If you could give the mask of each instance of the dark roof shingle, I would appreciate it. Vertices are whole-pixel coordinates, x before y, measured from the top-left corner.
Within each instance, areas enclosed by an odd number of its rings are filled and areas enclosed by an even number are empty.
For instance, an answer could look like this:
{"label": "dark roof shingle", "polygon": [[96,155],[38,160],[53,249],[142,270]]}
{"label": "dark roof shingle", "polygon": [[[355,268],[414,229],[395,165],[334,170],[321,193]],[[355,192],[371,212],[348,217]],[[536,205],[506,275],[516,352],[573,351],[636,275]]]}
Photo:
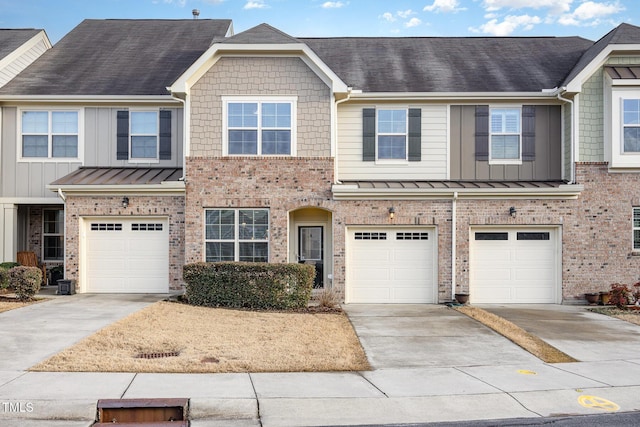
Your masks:
{"label": "dark roof shingle", "polygon": [[436,38],[426,37],[404,38],[301,38],[348,86],[367,92],[536,92],[557,87],[582,55],[594,43],[579,37],[496,37]]}
{"label": "dark roof shingle", "polygon": [[0,59],[2,59],[18,48],[43,30],[33,29],[0,29]]}
{"label": "dark roof shingle", "polygon": [[0,90],[0,94],[14,95],[168,95],[166,87],[173,83],[180,75],[207,50],[215,39],[224,38],[231,25],[231,20],[84,20],[53,47],[4,87]]}

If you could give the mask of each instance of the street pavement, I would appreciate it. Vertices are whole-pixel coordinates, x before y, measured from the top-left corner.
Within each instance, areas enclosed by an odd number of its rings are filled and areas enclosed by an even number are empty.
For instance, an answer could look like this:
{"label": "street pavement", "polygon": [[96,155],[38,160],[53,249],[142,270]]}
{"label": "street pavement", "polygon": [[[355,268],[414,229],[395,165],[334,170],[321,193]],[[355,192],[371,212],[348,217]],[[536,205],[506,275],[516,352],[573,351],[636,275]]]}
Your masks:
{"label": "street pavement", "polygon": [[90,426],[94,421],[98,399],[169,398],[190,398],[190,424],[195,427],[228,426],[292,426],[414,424],[590,415],[640,411],[640,327],[586,311],[586,307],[553,305],[517,306],[481,306],[528,329],[581,362],[547,365],[506,339],[469,318],[443,305],[348,305],[344,307],[374,369],[361,372],[202,374],[69,373],[29,372],[29,367],[111,323],[158,300],[159,296],[82,294],[54,297],[49,301],[0,314],[3,337],[0,349],[0,425],[25,427],[58,426]]}

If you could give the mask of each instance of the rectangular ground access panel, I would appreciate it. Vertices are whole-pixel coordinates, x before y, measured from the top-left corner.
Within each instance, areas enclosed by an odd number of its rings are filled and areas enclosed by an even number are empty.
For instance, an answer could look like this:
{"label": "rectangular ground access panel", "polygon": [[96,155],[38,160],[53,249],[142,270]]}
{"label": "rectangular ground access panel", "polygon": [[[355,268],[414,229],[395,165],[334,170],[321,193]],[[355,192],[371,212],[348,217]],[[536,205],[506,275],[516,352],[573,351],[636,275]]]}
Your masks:
{"label": "rectangular ground access panel", "polygon": [[93,426],[112,426],[116,425],[139,426],[149,425],[158,426],[189,426],[188,416],[189,404],[189,399],[185,398],[166,398],[162,399],[103,399],[98,401],[97,406],[97,421]]}

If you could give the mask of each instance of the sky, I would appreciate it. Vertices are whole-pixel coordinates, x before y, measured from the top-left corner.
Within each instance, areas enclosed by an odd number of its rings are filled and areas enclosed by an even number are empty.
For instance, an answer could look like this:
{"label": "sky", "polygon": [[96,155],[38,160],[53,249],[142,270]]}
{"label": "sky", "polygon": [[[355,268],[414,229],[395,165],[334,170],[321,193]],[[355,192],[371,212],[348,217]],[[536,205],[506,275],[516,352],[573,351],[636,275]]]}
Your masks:
{"label": "sky", "polygon": [[328,37],[351,36],[387,37],[422,36],[428,37],[517,36],[577,36],[596,41],[622,22],[640,26],[640,0],[320,0],[0,0],[0,28],[43,28],[53,44],[85,19],[192,19],[192,9],[199,9],[199,19],[230,18],[236,34],[261,23],[267,23],[294,37]]}

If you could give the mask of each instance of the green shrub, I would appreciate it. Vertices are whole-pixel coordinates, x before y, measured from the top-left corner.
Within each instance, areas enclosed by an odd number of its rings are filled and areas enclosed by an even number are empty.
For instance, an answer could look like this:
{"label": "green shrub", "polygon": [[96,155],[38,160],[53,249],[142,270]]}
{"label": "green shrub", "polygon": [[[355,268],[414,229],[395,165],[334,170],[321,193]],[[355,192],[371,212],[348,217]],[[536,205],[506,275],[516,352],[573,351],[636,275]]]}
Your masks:
{"label": "green shrub", "polygon": [[222,307],[265,309],[295,309],[307,307],[310,299],[316,269],[312,265],[302,264],[279,264],[232,262],[206,263],[201,262],[184,265],[183,276],[186,283],[186,298],[189,304],[214,307]]}
{"label": "green shrub", "polygon": [[32,299],[35,294],[39,291],[42,280],[42,271],[36,267],[29,267],[20,266],[12,268],[9,272],[10,276],[10,284],[19,300],[23,300],[24,301]]}
{"label": "green shrub", "polygon": [[0,289],[4,289],[8,288],[9,284],[9,270],[0,267]]}

